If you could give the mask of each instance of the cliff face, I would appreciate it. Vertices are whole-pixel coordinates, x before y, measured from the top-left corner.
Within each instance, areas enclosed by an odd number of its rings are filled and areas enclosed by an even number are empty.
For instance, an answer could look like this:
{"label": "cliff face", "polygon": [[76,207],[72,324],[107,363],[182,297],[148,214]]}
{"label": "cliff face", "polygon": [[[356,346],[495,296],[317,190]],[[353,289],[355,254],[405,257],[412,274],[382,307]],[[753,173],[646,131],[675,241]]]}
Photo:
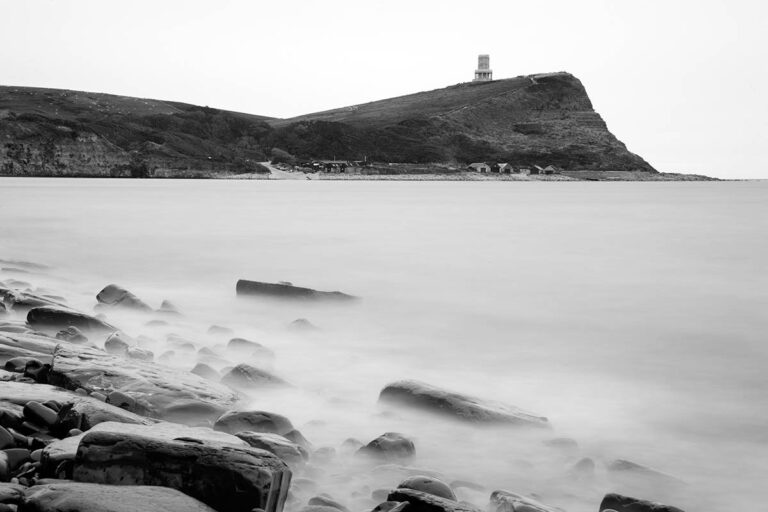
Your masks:
{"label": "cliff face", "polygon": [[178,103],[82,92],[0,86],[0,173],[16,175],[94,175],[103,176],[184,175],[194,171],[253,172],[255,162],[265,159],[273,147],[281,148],[301,158],[368,160],[387,162],[442,162],[505,161],[518,165],[555,165],[570,170],[655,171],[641,158],[633,154],[609,132],[602,118],[594,111],[583,85],[569,73],[556,73],[477,83],[471,83],[287,119],[273,119]]}

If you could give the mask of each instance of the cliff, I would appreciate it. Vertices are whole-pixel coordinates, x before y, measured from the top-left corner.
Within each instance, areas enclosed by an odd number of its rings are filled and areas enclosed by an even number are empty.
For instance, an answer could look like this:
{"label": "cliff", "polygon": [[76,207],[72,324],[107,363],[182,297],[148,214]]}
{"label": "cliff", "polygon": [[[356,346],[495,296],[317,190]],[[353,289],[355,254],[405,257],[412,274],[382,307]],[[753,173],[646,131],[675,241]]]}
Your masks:
{"label": "cliff", "polygon": [[517,165],[555,165],[567,170],[655,171],[646,161],[631,152],[610,133],[600,115],[596,113],[581,82],[569,73],[553,73],[461,85],[286,119],[276,119],[172,102],[73,91],[0,86],[0,174],[19,175],[176,176],[205,171],[259,172],[256,162],[264,160],[275,146],[302,159],[327,158],[389,162],[442,162],[505,161]]}

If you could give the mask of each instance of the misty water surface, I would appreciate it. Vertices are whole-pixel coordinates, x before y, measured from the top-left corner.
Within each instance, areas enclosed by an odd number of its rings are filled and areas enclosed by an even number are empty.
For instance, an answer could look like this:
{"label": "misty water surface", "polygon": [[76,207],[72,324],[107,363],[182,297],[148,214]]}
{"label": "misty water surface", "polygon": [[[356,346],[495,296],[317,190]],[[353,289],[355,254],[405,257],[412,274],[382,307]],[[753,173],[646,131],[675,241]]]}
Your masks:
{"label": "misty water surface", "polygon": [[[73,305],[91,312],[96,292],[111,281],[122,285],[156,306],[167,297],[187,314],[182,332],[214,347],[220,342],[204,335],[209,325],[218,323],[274,349],[276,357],[269,367],[295,386],[286,392],[254,392],[252,406],[287,415],[316,446],[336,446],[349,436],[366,441],[388,430],[412,435],[418,448],[413,467],[438,472],[447,480],[466,479],[485,485],[489,492],[460,491],[458,496],[484,507],[491,489],[538,494],[543,501],[573,511],[594,511],[605,491],[625,491],[697,511],[752,509],[766,498],[762,487],[768,472],[768,390],[765,310],[768,305],[768,183],[279,182],[2,179],[0,183],[0,258],[36,261],[53,269],[23,279],[64,294]],[[478,429],[381,410],[375,400],[386,382],[409,377],[514,405],[548,417],[555,430],[545,435]],[[234,286],[239,277],[348,292],[365,298],[359,305],[314,307],[235,299]],[[323,490],[363,511],[365,491],[397,484],[402,475],[381,467],[372,475],[348,461],[338,461],[316,479]],[[603,465],[615,459],[629,459],[685,481],[674,489],[610,479]],[[162,337],[173,329],[145,327],[143,318],[118,318],[131,334]],[[578,453],[567,453],[542,446],[540,437],[567,436],[580,442]],[[567,472],[583,456],[597,462],[596,478],[583,481]],[[285,325],[303,316],[321,329],[308,335],[287,331]],[[172,363],[191,369],[195,361],[177,360]]]}

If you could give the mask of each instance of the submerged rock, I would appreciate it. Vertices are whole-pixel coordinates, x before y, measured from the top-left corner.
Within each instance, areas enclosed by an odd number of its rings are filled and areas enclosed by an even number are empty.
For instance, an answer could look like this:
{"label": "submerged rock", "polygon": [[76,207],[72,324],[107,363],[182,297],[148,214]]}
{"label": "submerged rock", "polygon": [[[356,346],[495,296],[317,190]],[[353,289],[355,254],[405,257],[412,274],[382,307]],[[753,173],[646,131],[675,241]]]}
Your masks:
{"label": "submerged rock", "polygon": [[409,512],[478,512],[480,510],[463,502],[442,498],[438,496],[420,491],[409,489],[397,489],[388,494],[387,501],[406,502],[410,505],[405,509]]}
{"label": "submerged rock", "polygon": [[151,308],[144,302],[131,292],[115,284],[110,284],[103,289],[97,294],[96,298],[99,303],[114,307],[119,307],[143,311],[151,311]]}
{"label": "submerged rock", "polygon": [[281,415],[274,413],[262,411],[229,411],[217,419],[214,425],[215,430],[226,432],[233,434],[246,431],[255,432],[273,433],[283,435],[293,430],[293,426],[289,419]]}
{"label": "submerged rock", "polygon": [[237,282],[236,289],[236,293],[240,295],[261,296],[284,299],[305,300],[339,300],[346,301],[358,299],[357,297],[337,291],[329,292],[294,286],[290,284],[273,283],[269,283],[245,280],[242,279]]}
{"label": "submerged rock", "polygon": [[416,476],[412,476],[401,482],[398,486],[399,489],[410,489],[420,491],[453,501],[458,501],[453,491],[449,485],[442,481],[431,477],[418,475]]}
{"label": "submerged rock", "polygon": [[412,407],[423,411],[441,414],[461,420],[475,423],[494,424],[505,424],[521,426],[548,427],[549,423],[546,417],[537,416],[503,403],[483,400],[475,397],[449,391],[421,382],[413,380],[405,380],[389,384],[380,392],[379,401],[384,403]]}
{"label": "submerged rock", "polygon": [[252,366],[242,362],[230,370],[221,378],[221,382],[235,388],[242,388],[247,389],[268,386],[272,387],[277,386],[285,386],[289,383],[265,370],[263,370]]}
{"label": "submerged rock", "polygon": [[232,405],[238,397],[225,386],[211,382],[191,373],[158,365],[152,362],[124,358],[86,347],[58,345],[55,350],[49,377],[50,383],[72,390],[83,388],[89,392],[97,392],[108,394],[114,391],[120,391],[136,400],[133,412],[152,417],[162,418],[162,412],[168,407],[181,400],[198,402],[224,408]]}
{"label": "submerged rock", "polygon": [[258,358],[260,357],[273,358],[275,354],[272,350],[257,342],[242,338],[233,338],[229,340],[226,349],[227,351]]}
{"label": "submerged rock", "polygon": [[198,363],[193,369],[192,367],[191,373],[195,374],[208,380],[214,381],[218,381],[221,377],[218,371],[206,364],[202,363]]}
{"label": "submerged rock", "polygon": [[73,478],[80,482],[127,485],[155,485],[175,488],[218,510],[237,512],[249,512],[256,507],[268,512],[282,512],[292,474],[283,461],[267,451],[227,445],[211,445],[192,440],[159,440],[132,434],[105,432],[87,432],[80,442],[75,460]]}
{"label": "submerged rock", "polygon": [[621,495],[612,493],[605,495],[600,505],[599,510],[601,512],[609,510],[613,510],[617,512],[684,512],[676,507],[663,504]]}
{"label": "submerged rock", "polygon": [[494,512],[517,512],[521,511],[530,512],[562,512],[561,510],[544,504],[532,498],[502,490],[497,490],[492,493],[490,497],[489,511]]}
{"label": "submerged rock", "polygon": [[175,489],[156,486],[135,486],[103,485],[88,483],[64,482],[43,485],[37,485],[29,489],[20,509],[29,512],[134,512],[139,509],[144,512],[216,512],[214,509]]}
{"label": "submerged rock", "polygon": [[406,459],[413,457],[415,453],[415,447],[413,442],[409,439],[401,434],[393,432],[388,432],[378,437],[359,449],[357,453],[362,455],[389,460]]}
{"label": "submerged rock", "polygon": [[92,316],[72,310],[51,306],[44,306],[31,308],[27,314],[27,322],[32,328],[41,330],[45,332],[56,332],[71,326],[77,328],[82,331],[100,333],[109,333],[117,331],[118,329],[104,321]]}
{"label": "submerged rock", "polygon": [[619,459],[608,464],[607,468],[609,476],[615,480],[630,484],[642,484],[657,488],[673,489],[685,485],[683,481],[675,477],[636,463],[627,460]]}

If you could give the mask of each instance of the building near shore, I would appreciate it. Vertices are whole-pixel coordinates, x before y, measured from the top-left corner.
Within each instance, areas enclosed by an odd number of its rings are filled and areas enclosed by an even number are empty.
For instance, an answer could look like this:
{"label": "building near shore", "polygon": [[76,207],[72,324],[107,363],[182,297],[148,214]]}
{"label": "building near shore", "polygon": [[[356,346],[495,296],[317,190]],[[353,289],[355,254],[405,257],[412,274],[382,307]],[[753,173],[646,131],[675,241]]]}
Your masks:
{"label": "building near shore", "polygon": [[491,167],[487,164],[483,162],[475,162],[477,163],[473,163],[469,164],[468,168],[471,172],[472,171],[483,173],[488,173],[491,171]]}
{"label": "building near shore", "polygon": [[474,82],[488,81],[492,81],[492,71],[490,68],[490,58],[488,54],[482,54],[478,56],[478,64],[477,68],[475,72]]}

